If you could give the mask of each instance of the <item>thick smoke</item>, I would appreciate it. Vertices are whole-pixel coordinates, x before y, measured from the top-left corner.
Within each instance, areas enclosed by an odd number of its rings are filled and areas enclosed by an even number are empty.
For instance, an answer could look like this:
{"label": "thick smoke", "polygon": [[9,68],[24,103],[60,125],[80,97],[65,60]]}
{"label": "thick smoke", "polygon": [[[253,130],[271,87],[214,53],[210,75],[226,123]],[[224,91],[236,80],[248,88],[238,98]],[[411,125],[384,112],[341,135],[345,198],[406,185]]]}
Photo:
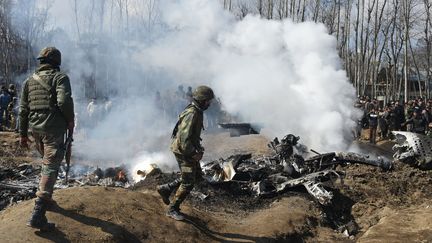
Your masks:
{"label": "thick smoke", "polygon": [[217,3],[197,0],[168,3],[163,14],[163,21],[171,30],[157,42],[146,48],[138,60],[147,68],[159,68],[182,80],[193,80],[197,82],[208,83],[213,87],[229,112],[242,114],[244,121],[259,122],[270,136],[282,136],[288,133],[294,133],[301,136],[303,142],[311,147],[325,151],[346,149],[349,142],[346,137],[351,135],[351,129],[354,125],[353,118],[358,116],[353,109],[354,89],[348,82],[345,71],[341,69],[340,60],[337,54],[335,38],[327,33],[324,25],[310,22],[297,24],[289,20],[281,21],[266,20],[255,16],[248,16],[239,22],[222,9]]}
{"label": "thick smoke", "polygon": [[[142,162],[151,164],[151,157],[176,167],[168,151],[170,133],[175,121],[167,119],[154,100],[156,90],[173,93],[179,83],[194,86],[202,84],[210,85],[221,100],[226,110],[241,117],[243,122],[253,122],[262,125],[264,134],[270,137],[291,133],[301,136],[302,142],[315,149],[323,151],[343,150],[348,147],[351,130],[358,115],[353,108],[355,92],[340,64],[336,49],[336,39],[328,34],[324,25],[308,22],[295,24],[289,20],[279,21],[263,19],[257,16],[248,16],[238,21],[216,1],[196,0],[180,0],[175,1],[129,1],[127,24],[121,12],[105,14],[101,17],[86,18],[89,8],[104,10],[109,7],[101,2],[95,6],[86,1],[78,1],[78,12],[85,20],[79,20],[80,33],[78,34],[73,2],[55,1],[49,10],[50,21],[53,31],[49,38],[40,42],[38,47],[54,45],[61,49],[65,58],[63,67],[71,77],[77,108],[80,132],[76,136],[75,151],[84,159],[97,162],[110,161],[135,164]],[[93,96],[108,96],[113,106],[90,127],[86,113],[86,81],[89,77],[94,79],[98,90]],[[150,17],[142,19],[143,11]],[[143,2],[152,2],[144,7]]]}

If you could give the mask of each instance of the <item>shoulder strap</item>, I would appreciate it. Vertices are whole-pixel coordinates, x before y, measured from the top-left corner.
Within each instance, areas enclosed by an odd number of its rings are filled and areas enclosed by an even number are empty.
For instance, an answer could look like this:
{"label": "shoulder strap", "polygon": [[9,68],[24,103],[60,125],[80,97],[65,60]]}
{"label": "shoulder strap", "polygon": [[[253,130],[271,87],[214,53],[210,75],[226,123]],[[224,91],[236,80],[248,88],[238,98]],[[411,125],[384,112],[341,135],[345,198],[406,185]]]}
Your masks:
{"label": "shoulder strap", "polygon": [[43,88],[50,92],[52,92],[52,89],[47,83],[43,82],[39,75],[38,76],[35,72],[32,77],[33,77],[33,79],[37,81]]}
{"label": "shoulder strap", "polygon": [[172,132],[171,138],[175,138],[177,134],[178,130],[178,126],[179,126],[182,120],[182,118],[179,118],[179,119],[176,124]]}

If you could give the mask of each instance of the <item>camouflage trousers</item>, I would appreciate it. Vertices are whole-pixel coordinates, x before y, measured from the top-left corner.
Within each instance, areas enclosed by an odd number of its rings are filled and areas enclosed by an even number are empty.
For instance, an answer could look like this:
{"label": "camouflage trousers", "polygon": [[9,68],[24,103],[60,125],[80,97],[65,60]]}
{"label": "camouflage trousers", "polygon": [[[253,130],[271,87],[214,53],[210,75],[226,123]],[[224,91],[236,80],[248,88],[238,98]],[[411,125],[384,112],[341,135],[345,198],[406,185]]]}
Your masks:
{"label": "camouflage trousers", "polygon": [[171,203],[170,207],[176,208],[178,209],[180,205],[186,198],[190,193],[196,183],[202,180],[202,175],[201,168],[199,162],[195,160],[190,157],[183,156],[178,154],[174,154],[178,163],[180,169],[181,175],[180,179],[181,183],[175,194],[174,198]]}
{"label": "camouflage trousers", "polygon": [[59,169],[62,161],[64,157],[64,134],[47,134],[37,133],[33,132],[33,136],[35,140],[36,147],[39,152],[43,157],[42,164],[41,177],[38,190],[36,194],[38,197],[44,200],[51,200],[54,187],[58,174]]}

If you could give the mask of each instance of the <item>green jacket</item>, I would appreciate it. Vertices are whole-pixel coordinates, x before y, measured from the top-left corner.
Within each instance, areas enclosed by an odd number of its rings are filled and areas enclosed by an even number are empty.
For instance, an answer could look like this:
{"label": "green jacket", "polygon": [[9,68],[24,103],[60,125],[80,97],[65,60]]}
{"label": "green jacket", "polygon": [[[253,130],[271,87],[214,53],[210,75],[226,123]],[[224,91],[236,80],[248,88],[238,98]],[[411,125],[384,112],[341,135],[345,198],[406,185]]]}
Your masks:
{"label": "green jacket", "polygon": [[[50,65],[44,64],[36,70],[35,74],[39,76],[41,80],[46,85],[42,85],[31,75],[23,84],[20,102],[19,116],[20,120],[20,136],[27,136],[28,128],[35,132],[42,133],[60,134],[65,132],[68,123],[74,121],[74,106],[70,82],[68,76]],[[52,90],[46,90],[48,86]]]}
{"label": "green jacket", "polygon": [[205,151],[202,147],[200,142],[201,140],[200,136],[203,129],[203,111],[197,104],[193,103],[186,107],[184,111],[180,114],[179,119],[174,129],[173,133],[173,137],[170,149],[173,153],[182,155],[187,156],[192,156],[199,153]]}

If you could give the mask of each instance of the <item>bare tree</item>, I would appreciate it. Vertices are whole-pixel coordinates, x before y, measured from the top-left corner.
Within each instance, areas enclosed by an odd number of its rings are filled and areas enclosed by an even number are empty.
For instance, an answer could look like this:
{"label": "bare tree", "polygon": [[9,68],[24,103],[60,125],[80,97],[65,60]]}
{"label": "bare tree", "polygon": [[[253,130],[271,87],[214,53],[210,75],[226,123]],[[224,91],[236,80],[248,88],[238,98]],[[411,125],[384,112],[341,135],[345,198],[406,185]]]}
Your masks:
{"label": "bare tree", "polygon": [[429,32],[430,32],[431,22],[431,15],[432,3],[428,0],[424,0],[423,4],[424,4],[425,11],[425,15],[424,36],[424,40],[426,44],[426,67],[425,65],[426,73],[426,83],[427,81],[426,90],[427,98],[431,97],[430,87],[431,77],[431,54],[432,56],[431,49],[431,38]]}

